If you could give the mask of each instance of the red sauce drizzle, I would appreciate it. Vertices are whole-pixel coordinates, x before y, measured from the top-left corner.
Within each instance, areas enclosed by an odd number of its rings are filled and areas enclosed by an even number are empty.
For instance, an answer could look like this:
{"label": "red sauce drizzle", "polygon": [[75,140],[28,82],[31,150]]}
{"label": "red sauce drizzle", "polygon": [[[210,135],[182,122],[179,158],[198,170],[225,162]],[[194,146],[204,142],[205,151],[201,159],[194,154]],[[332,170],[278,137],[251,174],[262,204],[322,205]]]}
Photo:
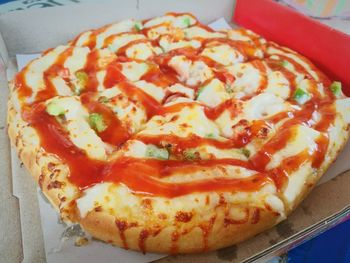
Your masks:
{"label": "red sauce drizzle", "polygon": [[84,73],[85,71],[88,75],[88,78],[86,87],[85,87],[84,91],[96,91],[98,86],[98,82],[96,74],[99,69],[98,61],[99,57],[99,50],[93,50],[88,54],[86,63],[84,69]]}
{"label": "red sauce drizzle", "polygon": [[113,110],[102,103],[92,100],[90,93],[85,93],[81,96],[81,100],[83,104],[87,108],[90,113],[97,113],[101,114],[104,122],[107,128],[103,131],[97,133],[105,143],[106,142],[116,146],[120,146],[122,144],[132,136],[127,129],[122,125],[121,121],[117,118],[116,114],[112,111]]}
{"label": "red sauce drizzle", "polygon": [[[123,183],[135,193],[162,196],[171,198],[196,192],[217,191],[256,191],[266,184],[272,182],[281,190],[288,180],[288,175],[296,170],[307,161],[311,161],[314,168],[319,168],[323,161],[329,145],[329,138],[323,134],[316,139],[317,148],[312,155],[306,151],[287,158],[276,168],[266,171],[266,167],[274,153],[286,147],[296,134],[293,126],[299,124],[310,126],[321,132],[326,132],[334,120],[336,112],[333,104],[334,98],[327,89],[330,83],[329,79],[311,65],[326,88],[326,93],[329,99],[323,99],[316,84],[312,88],[312,99],[304,105],[300,111],[284,112],[275,115],[264,121],[255,121],[242,132],[223,142],[208,138],[203,138],[193,135],[186,138],[170,135],[147,136],[138,134],[135,138],[149,144],[161,145],[164,141],[171,144],[176,153],[182,153],[185,149],[197,147],[201,145],[212,145],[219,149],[241,148],[251,141],[263,129],[268,129],[269,125],[289,117],[272,138],[247,162],[234,159],[215,159],[190,161],[182,160],[160,160],[125,157],[109,162],[91,159],[85,152],[74,145],[55,117],[46,114],[46,106],[42,103],[33,104],[31,108],[25,106],[22,113],[24,118],[39,134],[42,146],[46,151],[57,155],[69,166],[70,172],[69,180],[81,189],[86,188],[101,182]],[[256,46],[248,42],[219,38],[201,41],[203,46],[199,49],[189,48],[181,48],[171,51],[164,55],[154,56],[148,62],[150,69],[141,79],[162,87],[167,87],[179,82],[176,72],[167,64],[173,55],[184,55],[191,60],[202,60],[214,69],[215,77],[226,83],[233,83],[235,79],[233,75],[222,70],[222,65],[199,55],[204,48],[216,43],[227,44],[240,52],[247,59],[255,59]],[[117,51],[118,58],[107,66],[106,76],[103,83],[106,88],[110,88],[117,84],[123,93],[143,106],[149,119],[156,114],[161,115],[178,112],[184,107],[192,107],[198,103],[181,103],[165,107],[151,96],[127,81],[121,70],[121,62],[130,61],[125,56],[125,52],[129,47],[138,43],[147,43],[158,45],[157,40],[153,41],[142,39],[128,43]],[[129,139],[131,135],[110,108],[101,103],[94,101],[92,91],[96,91],[98,86],[96,74],[99,69],[99,50],[93,50],[88,56],[84,70],[88,75],[87,85],[81,100],[90,113],[100,113],[107,126],[106,130],[98,134],[104,142],[119,146]],[[216,167],[222,165],[232,165],[258,171],[255,175],[245,179],[223,178],[206,178],[190,182],[170,183],[160,181],[160,179],[177,173],[184,174],[205,168]],[[37,94],[36,101],[44,100],[56,95],[56,91],[50,79],[58,75],[64,79],[69,77],[69,71],[64,68],[64,63],[74,49],[69,48],[57,57],[57,61],[43,74],[46,88]],[[227,109],[233,117],[239,114],[241,107],[236,100],[228,100],[213,108],[202,105],[207,118],[214,121]],[[14,79],[20,99],[32,96],[32,89],[28,87],[24,77],[28,68],[24,68]],[[271,59],[267,59],[266,64],[274,70],[279,70],[290,82],[293,95],[295,87],[295,75]],[[261,93],[267,84],[266,66],[257,59],[250,62],[262,73],[263,78],[257,91]],[[277,54],[282,58],[292,64],[298,72],[305,74],[311,81],[311,77],[302,65],[289,57]],[[205,251],[208,247],[207,238],[215,220],[214,217],[208,224],[202,226]],[[93,31],[86,44],[92,49],[96,46],[96,37],[109,26]],[[146,230],[142,230],[139,237],[140,250],[145,251],[145,241],[150,233]],[[319,111],[321,118],[316,124],[311,121],[314,111]],[[259,209],[253,213],[252,223],[259,220]],[[125,225],[117,224],[122,238]],[[106,39],[104,46],[113,41],[113,36]],[[201,27],[212,32],[208,27],[197,23]],[[299,57],[310,65],[309,60]],[[179,235],[174,234],[174,243]],[[125,240],[123,240],[124,247],[128,248]],[[148,29],[140,33],[147,34]],[[72,42],[73,46],[78,38]]]}
{"label": "red sauce drizzle", "polygon": [[116,62],[112,62],[107,66],[105,79],[104,80],[104,85],[106,88],[110,88],[119,83],[119,82],[126,81],[127,79],[122,73],[122,66],[120,63]]}

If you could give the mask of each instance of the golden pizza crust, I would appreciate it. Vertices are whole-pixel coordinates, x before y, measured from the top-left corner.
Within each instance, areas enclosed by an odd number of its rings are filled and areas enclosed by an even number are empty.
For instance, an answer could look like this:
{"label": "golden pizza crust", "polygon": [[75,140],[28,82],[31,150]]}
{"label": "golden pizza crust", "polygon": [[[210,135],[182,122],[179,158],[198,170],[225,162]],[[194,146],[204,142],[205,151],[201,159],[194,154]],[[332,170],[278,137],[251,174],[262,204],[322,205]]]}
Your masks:
{"label": "golden pizza crust", "polygon": [[[246,199],[229,199],[233,196],[237,196],[242,193],[214,193],[220,200],[208,201],[204,211],[199,210],[204,206],[193,207],[190,211],[185,209],[185,203],[174,202],[175,198],[151,197],[156,200],[161,198],[167,205],[163,213],[155,212],[155,202],[151,201],[143,196],[132,193],[129,188],[124,202],[127,206],[128,196],[132,196],[134,203],[125,209],[111,209],[108,204],[94,205],[84,212],[79,207],[78,201],[87,194],[69,181],[69,167],[57,156],[47,152],[40,146],[40,139],[34,128],[22,119],[20,109],[16,109],[18,101],[13,81],[9,83],[11,93],[8,103],[8,133],[12,144],[16,147],[19,157],[30,173],[38,183],[42,191],[64,220],[79,224],[94,237],[111,244],[129,249],[138,250],[145,252],[172,253],[195,253],[212,250],[232,245],[242,241],[272,227],[286,218],[308,194],[333,161],[344,146],[349,136],[348,126],[344,125],[343,134],[338,134],[341,141],[322,164],[321,168],[308,174],[306,181],[291,203],[285,199],[284,192],[276,193],[276,189],[269,193],[281,203],[280,208],[272,207],[264,201],[249,199],[247,194]],[[199,198],[202,193],[192,193],[187,195],[194,199]],[[240,214],[239,218],[232,217],[231,212],[235,215]],[[203,193],[208,195],[213,193]]]}
{"label": "golden pizza crust", "polygon": [[[186,227],[187,222],[176,221],[176,225],[163,226],[162,218],[150,225],[143,225],[143,221],[132,220],[128,222],[127,215],[119,214],[115,216],[102,209],[95,209],[89,212],[85,217],[81,218],[74,202],[69,206],[66,202],[62,202],[62,189],[68,185],[74,188],[68,180],[58,181],[66,185],[59,187],[48,187],[57,181],[51,175],[53,170],[48,168],[48,163],[56,163],[60,161],[50,154],[45,153],[43,149],[24,139],[23,133],[34,132],[32,128],[24,128],[27,124],[22,120],[14,108],[10,98],[8,105],[8,131],[12,144],[15,145],[20,158],[30,173],[38,183],[44,193],[56,210],[60,211],[63,219],[78,223],[89,233],[94,237],[117,246],[135,250],[162,253],[195,253],[213,250],[238,243],[274,226],[285,218],[271,209],[246,206],[248,219],[241,222],[225,219],[225,215],[230,208],[237,206],[223,201],[222,204],[211,210],[209,220],[191,222],[190,231]],[[331,163],[336,159],[335,155],[329,163],[325,163],[316,175],[310,173],[308,182],[301,191],[294,204],[288,204],[288,214],[305,198]],[[45,158],[44,163],[39,160]],[[347,139],[342,144],[343,148]],[[240,208],[245,204],[239,204]],[[64,211],[61,206],[66,207]],[[80,197],[76,194],[75,198]]]}

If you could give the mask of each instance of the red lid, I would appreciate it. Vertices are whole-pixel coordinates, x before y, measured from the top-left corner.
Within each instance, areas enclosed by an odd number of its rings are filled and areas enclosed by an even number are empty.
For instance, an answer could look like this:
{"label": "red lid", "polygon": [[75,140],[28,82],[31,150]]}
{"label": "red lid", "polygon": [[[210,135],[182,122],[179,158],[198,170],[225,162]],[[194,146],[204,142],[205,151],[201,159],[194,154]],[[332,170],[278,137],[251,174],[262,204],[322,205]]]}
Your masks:
{"label": "red lid", "polygon": [[313,61],[318,67],[334,80],[338,80],[342,82],[343,86],[343,90],[346,95],[350,96],[350,36],[334,29],[278,3],[271,0],[237,0],[234,16],[234,21],[238,24],[252,30],[268,39],[297,51]]}

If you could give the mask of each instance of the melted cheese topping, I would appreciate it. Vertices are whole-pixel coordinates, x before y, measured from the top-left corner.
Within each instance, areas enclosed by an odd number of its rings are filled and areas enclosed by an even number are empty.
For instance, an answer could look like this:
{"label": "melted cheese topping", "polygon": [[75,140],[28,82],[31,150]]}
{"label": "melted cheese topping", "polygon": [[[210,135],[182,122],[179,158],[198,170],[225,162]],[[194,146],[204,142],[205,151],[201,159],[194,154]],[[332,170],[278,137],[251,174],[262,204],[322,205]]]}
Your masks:
{"label": "melted cheese topping", "polygon": [[202,83],[213,76],[213,74],[211,70],[204,62],[200,61],[196,61],[193,63],[188,59],[184,56],[174,56],[169,62],[169,66],[173,68],[178,73],[180,80],[186,82],[187,85],[192,86],[198,85]]}
{"label": "melted cheese topping", "polygon": [[122,73],[131,81],[137,81],[147,72],[149,67],[148,66],[146,63],[139,63],[132,61],[133,62],[128,62],[122,63]]}
{"label": "melted cheese topping", "polygon": [[287,146],[273,155],[270,162],[266,168],[270,169],[274,168],[280,164],[282,160],[286,159],[288,157],[294,156],[306,149],[307,149],[310,156],[317,148],[315,141],[321,134],[315,130],[302,125],[298,125],[291,128],[296,133],[291,141],[288,142]]}
{"label": "melted cheese topping", "polygon": [[229,94],[226,91],[225,86],[222,82],[217,79],[213,79],[212,81],[203,87],[202,86],[199,94],[197,98],[197,101],[203,102],[205,104],[211,107],[214,107],[225,101],[230,98]]}
{"label": "melted cheese topping", "polygon": [[210,32],[200,27],[195,26],[185,29],[184,31],[186,38],[190,39],[197,38],[216,38],[225,37],[225,34],[217,32]]}
{"label": "melted cheese topping", "polygon": [[47,105],[52,102],[64,109],[64,115],[65,121],[63,121],[63,124],[66,128],[68,132],[70,140],[79,148],[83,149],[91,158],[98,159],[106,159],[106,153],[104,144],[100,138],[90,126],[87,121],[89,115],[88,113],[81,104],[78,98],[74,97],[56,97],[46,102],[46,106]]}
{"label": "melted cheese topping", "polygon": [[[170,14],[144,21],[127,20],[83,33],[67,46],[60,46],[46,53],[39,59],[32,62],[16,77],[13,102],[18,111],[22,108],[24,118],[43,140],[27,138],[47,151],[64,159],[73,185],[82,190],[76,202],[81,218],[100,206],[112,215],[127,213],[130,218],[153,220],[142,213],[143,198],[150,198],[154,213],[166,213],[172,221],[178,211],[197,211],[201,220],[209,216],[205,212],[216,207],[222,198],[232,205],[227,213],[231,219],[243,220],[248,213],[240,207],[243,203],[255,208],[270,209],[283,218],[285,210],[291,207],[314,172],[327,166],[333,159],[347,138],[350,119],[350,100],[344,97],[335,99],[331,92],[328,81],[309,61],[292,51],[265,40],[251,31],[239,29],[216,32],[206,28],[189,14]],[[309,157],[289,171],[283,160],[305,152]],[[52,101],[65,111],[57,116],[49,115],[45,109]],[[296,96],[298,89],[310,95],[305,103],[298,103]],[[287,179],[270,176],[271,168],[286,172]],[[60,141],[48,131],[67,132],[65,141]],[[265,166],[258,163],[266,160],[255,160],[260,154],[267,158]],[[280,137],[287,128],[292,135]],[[89,117],[92,112],[96,114],[89,124]],[[274,141],[281,141],[280,145],[273,145]],[[233,179],[241,180],[237,185]],[[78,159],[83,165],[76,163]]]}
{"label": "melted cheese topping", "polygon": [[140,132],[140,134],[149,135],[170,134],[175,135],[181,137],[186,137],[192,134],[198,135],[200,137],[208,137],[209,134],[215,137],[219,137],[219,131],[216,125],[206,117],[201,106],[197,105],[192,107],[185,107],[180,111],[176,113],[170,114],[165,115],[167,116],[155,116],[148,121],[144,130]]}
{"label": "melted cheese topping", "polygon": [[113,24],[109,26],[102,32],[97,35],[96,40],[96,47],[99,48],[103,47],[105,39],[110,36],[112,35],[130,31],[134,27],[135,23],[135,21],[130,19],[131,20],[125,20],[115,24]]}
{"label": "melted cheese topping", "polygon": [[149,83],[145,81],[137,81],[139,82],[135,82],[134,85],[141,89],[146,93],[151,96],[155,99],[160,102],[163,100],[165,93],[163,89],[151,83]]}
{"label": "melted cheese topping", "polygon": [[265,90],[263,91],[266,93],[270,93],[282,98],[282,99],[286,99],[289,98],[290,94],[290,83],[280,71],[273,71],[268,74],[268,84]]}
{"label": "melted cheese topping", "polygon": [[133,41],[141,39],[145,39],[145,36],[141,34],[133,34],[127,33],[119,36],[116,36],[113,40],[108,46],[108,50],[109,48],[112,52],[116,52],[122,47]]}
{"label": "melted cheese topping", "polygon": [[237,50],[235,50],[225,43],[224,45],[220,45],[212,46],[205,48],[200,55],[208,57],[213,60],[226,66],[243,62],[244,58]]}
{"label": "melted cheese topping", "polygon": [[172,50],[181,48],[185,47],[189,47],[198,48],[201,46],[201,42],[197,40],[192,40],[188,41],[184,40],[177,41],[173,41],[171,37],[169,36],[164,36],[159,40],[159,44],[164,51],[167,52]]}
{"label": "melted cheese topping", "polygon": [[251,94],[257,91],[261,81],[262,81],[262,77],[260,71],[250,63],[241,63],[228,67],[228,71],[234,75],[236,79],[235,80],[232,87],[232,90],[236,93],[238,98],[245,95]]}
{"label": "melted cheese topping", "polygon": [[58,46],[58,47],[49,52],[45,55],[39,59],[34,60],[30,64],[26,66],[25,78],[26,84],[30,87],[33,92],[32,96],[28,98],[28,102],[32,102],[34,99],[38,91],[43,89],[45,88],[44,77],[43,75],[46,70],[50,68],[50,67],[56,60],[58,56],[68,48],[68,46]]}

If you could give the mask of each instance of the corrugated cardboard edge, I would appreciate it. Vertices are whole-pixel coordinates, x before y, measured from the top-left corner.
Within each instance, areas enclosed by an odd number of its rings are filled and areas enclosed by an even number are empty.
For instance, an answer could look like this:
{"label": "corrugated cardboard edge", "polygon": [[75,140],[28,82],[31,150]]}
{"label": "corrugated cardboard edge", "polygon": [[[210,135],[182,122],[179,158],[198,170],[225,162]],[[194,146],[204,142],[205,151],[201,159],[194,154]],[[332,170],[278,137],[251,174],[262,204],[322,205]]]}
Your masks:
{"label": "corrugated cardboard edge", "polygon": [[1,89],[0,104],[3,107],[0,107],[0,165],[0,228],[0,249],[1,261],[6,262],[20,262],[22,258],[21,229],[21,224],[19,214],[19,203],[17,198],[12,195],[12,184],[10,154],[10,148],[6,126],[7,101],[8,93],[6,71],[6,65],[8,58],[6,49],[1,37],[0,39],[0,85]]}

